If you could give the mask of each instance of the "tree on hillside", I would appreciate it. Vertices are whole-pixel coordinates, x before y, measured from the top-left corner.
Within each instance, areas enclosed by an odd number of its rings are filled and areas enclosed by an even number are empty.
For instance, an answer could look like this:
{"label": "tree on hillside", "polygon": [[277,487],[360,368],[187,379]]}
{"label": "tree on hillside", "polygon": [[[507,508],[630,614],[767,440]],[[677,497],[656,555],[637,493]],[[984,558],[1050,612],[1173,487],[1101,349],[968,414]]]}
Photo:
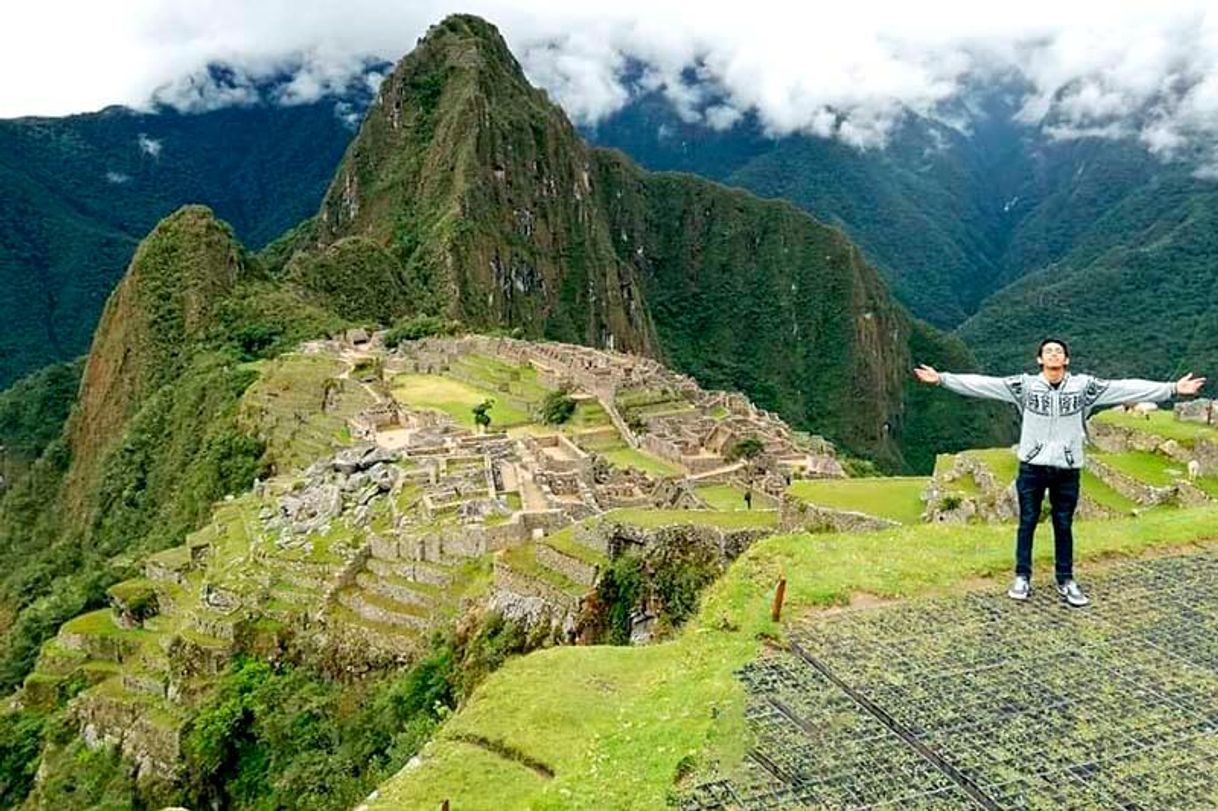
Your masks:
{"label": "tree on hillside", "polygon": [[488,413],[494,404],[494,398],[487,398],[471,409],[473,413],[475,424],[484,432],[491,425],[491,417]]}
{"label": "tree on hillside", "polygon": [[756,459],[764,450],[764,446],[758,438],[749,436],[736,441],[729,449],[726,458],[730,462],[742,459],[750,461]]}
{"label": "tree on hillside", "polygon": [[544,400],[541,409],[541,418],[546,424],[555,425],[563,424],[569,420],[575,411],[576,403],[566,386],[549,393]]}

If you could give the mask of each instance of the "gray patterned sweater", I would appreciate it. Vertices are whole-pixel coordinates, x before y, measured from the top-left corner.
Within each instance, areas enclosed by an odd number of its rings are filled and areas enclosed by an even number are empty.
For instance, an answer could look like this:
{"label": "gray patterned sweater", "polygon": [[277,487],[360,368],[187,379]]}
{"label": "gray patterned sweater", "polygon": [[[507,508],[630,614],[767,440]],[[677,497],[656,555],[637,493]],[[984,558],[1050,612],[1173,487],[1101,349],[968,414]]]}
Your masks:
{"label": "gray patterned sweater", "polygon": [[940,373],[940,386],[959,394],[1008,402],[1021,411],[1022,422],[1018,456],[1021,461],[1061,468],[1082,468],[1084,461],[1085,420],[1098,408],[1134,401],[1163,401],[1175,396],[1175,382],[1157,382],[1139,379],[1104,380],[1085,374],[1066,374],[1055,389],[1042,374],[1033,375],[1023,374],[1003,378],[971,374]]}

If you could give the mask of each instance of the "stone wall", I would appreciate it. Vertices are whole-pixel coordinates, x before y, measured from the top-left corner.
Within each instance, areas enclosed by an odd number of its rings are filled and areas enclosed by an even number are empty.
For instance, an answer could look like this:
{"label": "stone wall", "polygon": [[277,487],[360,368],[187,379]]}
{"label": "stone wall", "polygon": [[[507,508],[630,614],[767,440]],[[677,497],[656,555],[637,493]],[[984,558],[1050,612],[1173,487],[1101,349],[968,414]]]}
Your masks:
{"label": "stone wall", "polygon": [[544,543],[536,545],[536,556],[539,563],[548,568],[561,574],[570,580],[581,585],[590,587],[594,585],[600,573],[600,567],[565,553]]}
{"label": "stone wall", "polygon": [[859,512],[832,509],[811,504],[789,495],[783,495],[780,510],[780,529],[785,532],[802,531],[815,533],[830,532],[861,532],[883,530],[901,525],[897,522]]}

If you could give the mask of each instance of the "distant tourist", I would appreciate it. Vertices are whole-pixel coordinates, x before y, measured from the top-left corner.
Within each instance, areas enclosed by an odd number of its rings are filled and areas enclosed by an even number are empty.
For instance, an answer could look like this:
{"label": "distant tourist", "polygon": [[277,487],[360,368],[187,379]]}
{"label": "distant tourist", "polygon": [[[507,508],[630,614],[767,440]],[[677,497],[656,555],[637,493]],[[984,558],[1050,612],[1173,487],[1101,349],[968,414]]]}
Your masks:
{"label": "distant tourist", "polygon": [[1045,492],[1049,493],[1055,540],[1055,572],[1058,592],[1069,605],[1080,608],[1090,602],[1073,578],[1073,516],[1079,499],[1080,471],[1084,463],[1085,420],[1098,408],[1133,401],[1163,401],[1178,395],[1195,395],[1206,381],[1189,373],[1176,382],[1157,382],[1139,379],[1105,380],[1084,374],[1072,375],[1066,371],[1071,358],[1065,341],[1049,338],[1040,343],[1036,357],[1042,371],[1036,375],[1021,374],[1003,378],[969,374],[941,373],[923,364],[913,371],[922,383],[941,385],[957,394],[1003,401],[1014,405],[1021,411],[1022,423],[1018,455],[1020,462],[1016,486],[1019,501],[1020,517],[1016,540],[1015,579],[1007,594],[1015,600],[1027,600],[1030,594],[1033,537]]}
{"label": "distant tourist", "polygon": [[744,500],[746,507],[746,509],[751,510],[752,502],[752,491],[751,486],[746,488],[744,495]]}

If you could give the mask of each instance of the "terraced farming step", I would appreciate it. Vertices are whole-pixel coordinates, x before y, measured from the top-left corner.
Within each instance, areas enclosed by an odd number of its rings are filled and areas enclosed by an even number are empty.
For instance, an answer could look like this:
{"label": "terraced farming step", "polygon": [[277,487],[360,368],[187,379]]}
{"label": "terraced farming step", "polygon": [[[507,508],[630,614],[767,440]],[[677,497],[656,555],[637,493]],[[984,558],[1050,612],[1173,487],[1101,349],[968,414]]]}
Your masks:
{"label": "terraced farming step", "polygon": [[356,581],[359,587],[368,592],[380,595],[400,603],[413,605],[426,609],[432,608],[439,592],[437,587],[417,582],[390,574],[380,575],[370,572],[362,572],[357,575]]}
{"label": "terraced farming step", "polygon": [[451,584],[453,577],[452,568],[436,563],[421,561],[394,561],[371,557],[366,563],[369,570],[380,576],[398,576],[419,583],[440,587],[445,587]]}
{"label": "terraced farming step", "polygon": [[430,623],[430,612],[419,606],[401,602],[373,593],[356,588],[350,588],[340,591],[337,598],[339,603],[365,619],[388,625],[409,627],[421,631],[426,630]]}

